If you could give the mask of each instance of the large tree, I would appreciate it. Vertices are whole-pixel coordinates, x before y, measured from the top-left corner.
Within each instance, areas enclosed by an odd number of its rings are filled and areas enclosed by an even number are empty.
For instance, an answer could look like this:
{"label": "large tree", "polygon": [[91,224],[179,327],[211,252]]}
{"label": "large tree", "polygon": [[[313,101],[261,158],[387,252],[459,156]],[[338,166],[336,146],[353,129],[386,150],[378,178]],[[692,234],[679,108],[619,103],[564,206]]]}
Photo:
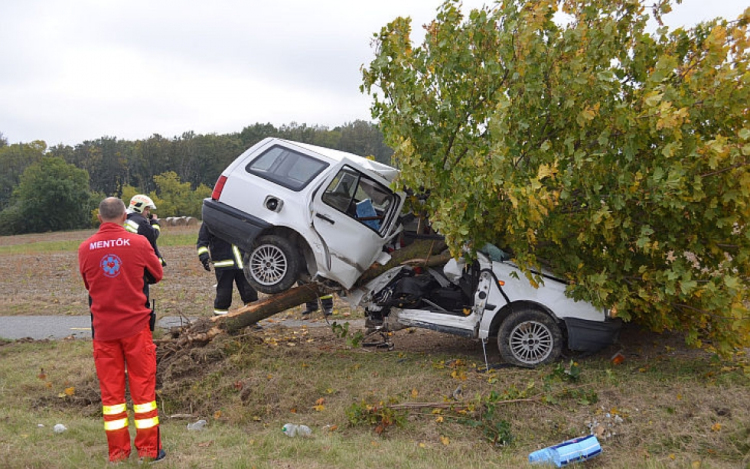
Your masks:
{"label": "large tree", "polygon": [[8,146],[0,145],[0,212],[11,204],[12,195],[14,190],[19,183],[21,175],[27,167],[41,160],[47,148],[43,141],[36,141],[26,144],[21,143]]}
{"label": "large tree", "polygon": [[78,229],[90,226],[91,212],[98,201],[93,202],[89,188],[89,176],[86,170],[76,168],[74,165],[66,163],[62,158],[52,157],[43,157],[40,161],[26,168],[20,178],[20,183],[14,192],[18,212],[22,221],[22,230],[26,232],[42,232]]}
{"label": "large tree", "polygon": [[[736,21],[718,19],[689,28],[668,29],[660,21],[671,9],[670,0],[660,0],[648,10],[643,0],[506,0],[463,16],[457,3],[445,2],[427,27],[423,45],[412,45],[410,19],[397,18],[376,34],[376,57],[363,72],[363,89],[373,95],[372,116],[378,119],[402,173],[401,184],[430,194],[425,206],[436,229],[443,233],[455,255],[467,241],[477,247],[491,241],[509,250],[524,269],[547,266],[570,281],[569,295],[616,309],[624,319],[636,319],[656,329],[683,329],[689,343],[700,345],[707,337],[720,353],[750,342],[746,282],[750,267],[750,167],[748,36],[749,9]],[[650,14],[659,28],[649,32]],[[532,282],[541,280],[529,273]]]}

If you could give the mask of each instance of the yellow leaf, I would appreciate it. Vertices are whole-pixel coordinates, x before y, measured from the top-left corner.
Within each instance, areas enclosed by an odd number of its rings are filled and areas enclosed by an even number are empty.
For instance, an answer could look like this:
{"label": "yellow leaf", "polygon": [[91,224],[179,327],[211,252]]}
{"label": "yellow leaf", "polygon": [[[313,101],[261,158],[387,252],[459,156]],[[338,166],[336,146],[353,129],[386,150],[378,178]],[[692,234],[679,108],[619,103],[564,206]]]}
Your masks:
{"label": "yellow leaf", "polygon": [[450,441],[448,437],[446,436],[440,436],[440,440],[442,444],[446,446],[450,444]]}
{"label": "yellow leaf", "polygon": [[313,406],[313,409],[318,412],[324,411],[325,407],[324,405],[315,405],[317,406]]}
{"label": "yellow leaf", "polygon": [[426,448],[426,445],[423,443],[419,443],[418,447],[419,446],[421,448]]}
{"label": "yellow leaf", "polygon": [[216,420],[220,419],[222,415],[222,411],[220,410],[214,412],[214,419]]}
{"label": "yellow leaf", "polygon": [[417,398],[419,393],[418,394],[418,390],[415,388],[413,388],[411,392],[412,399],[413,398]]}
{"label": "yellow leaf", "polygon": [[718,423],[713,424],[711,428],[711,430],[715,432],[719,432],[721,429],[721,423],[716,422]]}
{"label": "yellow leaf", "polygon": [[691,467],[694,469],[699,469],[701,466],[701,462],[699,461],[694,461],[691,463]]}
{"label": "yellow leaf", "polygon": [[442,423],[444,419],[443,416],[438,416],[435,420],[435,422],[440,423]]}
{"label": "yellow leaf", "polygon": [[674,453],[670,453],[669,456],[669,457],[671,460],[675,460],[676,458],[676,457]]}
{"label": "yellow leaf", "polygon": [[556,169],[553,167],[545,164],[541,164],[538,170],[537,179],[540,181],[548,177],[552,176],[556,173]]}
{"label": "yellow leaf", "polygon": [[73,387],[69,387],[65,389],[64,392],[67,396],[73,396],[75,393],[75,388]]}
{"label": "yellow leaf", "polygon": [[442,409],[440,409],[436,408],[432,410],[432,414],[440,414],[442,413]]}

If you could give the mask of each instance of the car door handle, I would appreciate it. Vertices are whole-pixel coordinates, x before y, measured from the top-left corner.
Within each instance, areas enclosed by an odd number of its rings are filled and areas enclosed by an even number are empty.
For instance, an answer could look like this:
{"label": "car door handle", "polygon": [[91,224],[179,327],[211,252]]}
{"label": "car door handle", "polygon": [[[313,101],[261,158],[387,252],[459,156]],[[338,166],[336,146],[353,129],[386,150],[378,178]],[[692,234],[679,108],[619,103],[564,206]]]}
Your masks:
{"label": "car door handle", "polygon": [[316,217],[326,221],[333,225],[334,224],[335,224],[334,220],[325,215],[320,213],[316,213]]}

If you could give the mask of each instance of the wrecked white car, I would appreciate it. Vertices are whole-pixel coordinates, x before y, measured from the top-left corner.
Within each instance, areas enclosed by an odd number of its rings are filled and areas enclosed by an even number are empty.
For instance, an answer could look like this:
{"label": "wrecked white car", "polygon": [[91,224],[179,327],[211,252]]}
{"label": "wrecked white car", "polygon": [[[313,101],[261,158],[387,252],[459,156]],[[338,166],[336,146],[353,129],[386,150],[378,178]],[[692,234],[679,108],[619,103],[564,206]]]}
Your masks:
{"label": "wrecked white car", "polygon": [[611,311],[597,308],[587,302],[574,300],[565,296],[566,283],[545,273],[541,274],[544,282],[536,289],[516,266],[492,252],[492,258],[485,252],[478,252],[476,261],[469,263],[451,260],[441,269],[423,269],[404,265],[391,269],[347,296],[349,302],[364,308],[369,333],[394,331],[407,327],[423,328],[481,340],[483,345],[493,336],[503,360],[516,366],[533,367],[558,360],[564,346],[573,351],[593,352],[608,346],[617,340],[622,320],[612,318]]}
{"label": "wrecked white car", "polygon": [[384,265],[391,257],[382,249],[401,229],[399,218],[405,194],[391,190],[389,186],[398,174],[397,170],[387,165],[346,152],[275,138],[266,138],[244,152],[221,173],[211,196],[203,201],[202,220],[213,234],[230,242],[245,251],[244,270],[249,283],[258,291],[269,294],[279,293],[290,288],[299,280],[320,282],[335,288],[349,289],[368,267],[377,262]]}

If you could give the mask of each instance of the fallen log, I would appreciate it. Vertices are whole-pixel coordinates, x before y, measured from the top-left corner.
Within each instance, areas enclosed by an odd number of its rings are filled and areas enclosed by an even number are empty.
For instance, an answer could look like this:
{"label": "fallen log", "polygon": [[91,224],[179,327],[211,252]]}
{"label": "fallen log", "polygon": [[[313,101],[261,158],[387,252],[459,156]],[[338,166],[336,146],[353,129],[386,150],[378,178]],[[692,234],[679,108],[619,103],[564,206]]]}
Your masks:
{"label": "fallen log", "polygon": [[[231,312],[224,316],[218,316],[211,319],[214,323],[212,330],[202,332],[199,336],[202,341],[210,340],[221,331],[234,333],[245,327],[249,326],[269,317],[310,301],[314,301],[321,296],[331,292],[326,287],[313,283],[308,283],[245,306]],[[450,254],[445,250],[446,246],[442,241],[430,240],[417,240],[408,246],[393,252],[391,260],[385,265],[376,265],[364,272],[355,284],[354,288],[365,284],[391,268],[406,263],[430,266],[442,265],[450,259]]]}

